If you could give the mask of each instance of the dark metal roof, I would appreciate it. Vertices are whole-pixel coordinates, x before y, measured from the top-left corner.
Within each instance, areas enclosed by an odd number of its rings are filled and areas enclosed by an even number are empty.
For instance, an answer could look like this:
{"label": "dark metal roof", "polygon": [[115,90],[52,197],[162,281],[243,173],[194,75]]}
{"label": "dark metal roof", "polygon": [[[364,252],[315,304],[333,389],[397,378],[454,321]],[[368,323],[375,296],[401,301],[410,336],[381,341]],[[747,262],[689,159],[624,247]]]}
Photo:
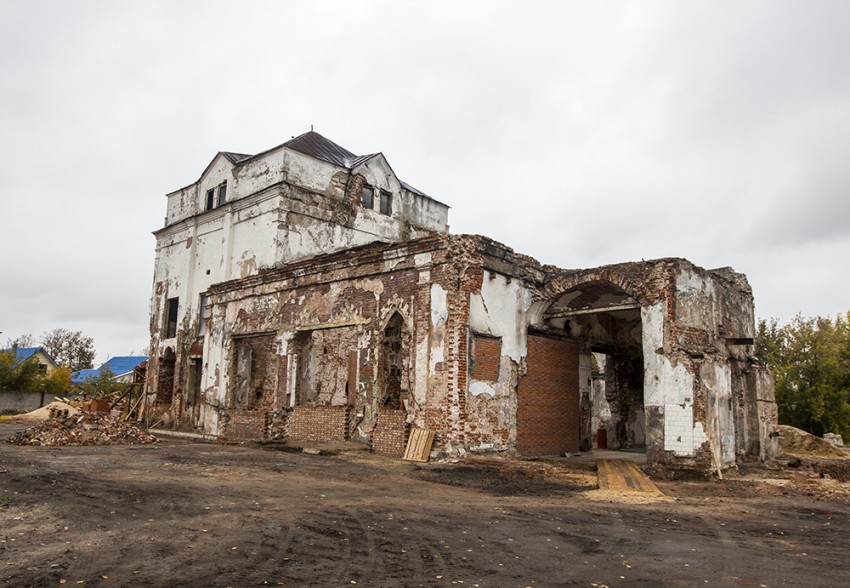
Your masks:
{"label": "dark metal roof", "polygon": [[[353,168],[381,154],[377,153],[358,156],[316,132],[311,130],[284,143],[280,146],[291,149],[331,164],[348,169]],[[230,152],[221,152],[232,164],[236,165],[244,163],[250,159],[262,156],[266,151],[257,155],[253,155]],[[433,198],[421,191],[399,179],[400,184],[405,190],[432,200]]]}
{"label": "dark metal roof", "polygon": [[220,153],[232,163],[237,164],[244,160],[245,160],[250,158],[254,156],[250,154],[245,154],[229,152],[222,152]]}
{"label": "dark metal roof", "polygon": [[373,153],[375,154],[370,154],[366,155],[358,156],[353,159],[348,163],[350,163],[349,167],[353,168],[362,163],[378,155],[378,153]]}
{"label": "dark metal roof", "polygon": [[358,156],[317,133],[313,131],[309,131],[282,144],[286,147],[335,165],[347,168],[351,167],[351,162],[358,158]]}
{"label": "dark metal roof", "polygon": [[424,197],[432,199],[431,197],[409,184],[399,179],[399,182],[403,188],[411,192]]}

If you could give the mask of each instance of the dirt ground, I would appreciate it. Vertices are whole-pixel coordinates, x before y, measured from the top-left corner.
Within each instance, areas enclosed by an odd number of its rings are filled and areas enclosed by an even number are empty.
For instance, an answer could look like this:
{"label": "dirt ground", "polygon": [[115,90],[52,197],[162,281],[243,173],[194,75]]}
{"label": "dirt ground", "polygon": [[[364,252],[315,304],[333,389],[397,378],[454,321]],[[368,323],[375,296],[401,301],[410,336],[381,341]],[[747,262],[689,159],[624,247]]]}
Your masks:
{"label": "dirt ground", "polygon": [[[644,501],[599,494],[590,461],[527,462],[480,459],[474,462],[413,464],[354,451],[317,455],[282,450],[279,446],[201,444],[173,439],[143,446],[21,447],[0,441],[0,586],[428,586],[505,587],[546,586],[754,586],[850,586],[850,483],[821,478],[805,469],[750,471],[735,478],[709,482],[656,482],[668,498]],[[0,440],[24,426],[0,421]]]}

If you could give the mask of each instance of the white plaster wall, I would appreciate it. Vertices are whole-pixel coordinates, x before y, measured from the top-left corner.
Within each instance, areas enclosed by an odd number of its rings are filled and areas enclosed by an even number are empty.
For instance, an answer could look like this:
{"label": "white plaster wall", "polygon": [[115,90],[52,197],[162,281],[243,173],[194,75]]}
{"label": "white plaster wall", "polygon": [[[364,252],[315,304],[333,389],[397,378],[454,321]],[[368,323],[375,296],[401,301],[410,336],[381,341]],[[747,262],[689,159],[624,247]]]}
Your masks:
{"label": "white plaster wall", "polygon": [[445,362],[445,327],[448,316],[447,297],[446,291],[438,284],[432,284],[430,292],[431,322],[431,328],[432,332],[430,349],[429,372],[432,375],[436,373],[436,365],[441,362]]}
{"label": "white plaster wall", "polygon": [[712,333],[717,331],[717,296],[714,286],[713,280],[705,279],[697,273],[685,270],[677,275],[676,284],[676,320],[681,325],[705,329]]}
{"label": "white plaster wall", "polygon": [[[427,397],[429,376],[431,368],[429,358],[429,332],[419,333],[419,339],[414,342],[415,364],[413,396],[416,403],[420,406],[425,406]],[[430,284],[430,267],[433,255],[429,252],[415,255],[414,260],[415,266],[419,269],[418,285]]]}
{"label": "white plaster wall", "polygon": [[706,439],[703,423],[694,422],[693,411],[694,377],[683,365],[676,363],[671,358],[656,351],[664,348],[664,303],[661,302],[641,309],[643,330],[644,380],[644,408],[653,407],[663,408],[664,430],[664,450],[671,451],[680,456],[692,456]]}
{"label": "white plaster wall", "polygon": [[525,356],[527,343],[526,336],[527,321],[525,316],[532,304],[531,294],[522,286],[520,280],[515,280],[485,269],[480,294],[470,294],[470,308],[469,315],[470,327],[474,332],[502,338],[502,354],[517,363]]}
{"label": "white plaster wall", "polygon": [[700,374],[707,402],[707,434],[716,463],[718,462],[724,467],[733,466],[735,462],[736,429],[731,409],[732,389],[731,369],[728,363],[718,363],[710,362],[702,365]]}

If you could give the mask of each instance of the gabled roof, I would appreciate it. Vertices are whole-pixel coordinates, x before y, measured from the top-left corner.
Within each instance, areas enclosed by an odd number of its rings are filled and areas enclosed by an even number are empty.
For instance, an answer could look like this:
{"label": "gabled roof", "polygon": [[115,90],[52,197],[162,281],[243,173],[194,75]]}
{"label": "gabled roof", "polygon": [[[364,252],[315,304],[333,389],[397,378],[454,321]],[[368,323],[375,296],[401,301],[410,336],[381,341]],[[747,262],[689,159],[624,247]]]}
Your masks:
{"label": "gabled roof", "polygon": [[[40,350],[44,353],[47,357],[54,365],[58,365],[44,347],[38,346],[40,347],[20,348],[14,348],[16,355],[16,363],[20,363],[28,359]],[[3,352],[9,352],[14,349],[4,349]]]}
{"label": "gabled roof", "polygon": [[234,165],[254,156],[250,154],[245,154],[229,152],[219,152]]}
{"label": "gabled roof", "polygon": [[114,375],[120,375],[128,373],[148,359],[148,356],[117,356],[111,358],[98,369],[102,369],[108,367]]}
{"label": "gabled roof", "polygon": [[[275,147],[254,155],[232,152],[221,151],[216,156],[220,155],[224,157],[234,166],[243,164],[254,158],[258,158],[280,147],[285,147],[333,165],[345,168],[350,170],[368,160],[381,155],[380,153],[357,155],[316,132],[311,130]],[[432,197],[399,179],[400,184],[408,191],[438,202]],[[202,179],[215,161],[215,156],[202,174]]]}
{"label": "gabled roof", "polygon": [[358,156],[321,135],[311,130],[284,143],[283,146],[338,166],[348,168],[352,167],[352,163]]}

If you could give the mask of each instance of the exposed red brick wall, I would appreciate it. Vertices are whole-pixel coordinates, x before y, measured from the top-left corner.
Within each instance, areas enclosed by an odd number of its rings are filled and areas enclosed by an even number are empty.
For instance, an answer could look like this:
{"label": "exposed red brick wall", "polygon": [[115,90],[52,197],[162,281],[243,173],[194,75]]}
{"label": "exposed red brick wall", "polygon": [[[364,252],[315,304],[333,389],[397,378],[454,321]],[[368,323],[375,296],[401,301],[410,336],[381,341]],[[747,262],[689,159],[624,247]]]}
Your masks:
{"label": "exposed red brick wall", "polygon": [[473,369],[471,375],[472,379],[494,382],[498,380],[501,354],[501,338],[476,335],[473,338]]}
{"label": "exposed red brick wall", "polygon": [[350,412],[350,406],[340,406],[320,405],[318,406],[302,406],[294,407],[288,419],[288,441],[295,442],[315,442],[343,441],[348,439],[348,428]]}
{"label": "exposed red brick wall", "polygon": [[528,339],[527,374],[520,381],[518,388],[517,427],[517,449],[523,455],[555,455],[567,451],[579,451],[580,429],[578,359],[578,345],[569,342],[529,335]]}
{"label": "exposed red brick wall", "polygon": [[266,411],[262,410],[229,410],[227,413],[227,421],[224,431],[224,438],[228,440],[260,440],[265,438],[266,420]]}
{"label": "exposed red brick wall", "polygon": [[407,412],[403,410],[393,410],[383,409],[378,413],[375,428],[372,434],[372,451],[377,454],[398,457],[403,455],[407,438],[408,428],[406,421]]}

